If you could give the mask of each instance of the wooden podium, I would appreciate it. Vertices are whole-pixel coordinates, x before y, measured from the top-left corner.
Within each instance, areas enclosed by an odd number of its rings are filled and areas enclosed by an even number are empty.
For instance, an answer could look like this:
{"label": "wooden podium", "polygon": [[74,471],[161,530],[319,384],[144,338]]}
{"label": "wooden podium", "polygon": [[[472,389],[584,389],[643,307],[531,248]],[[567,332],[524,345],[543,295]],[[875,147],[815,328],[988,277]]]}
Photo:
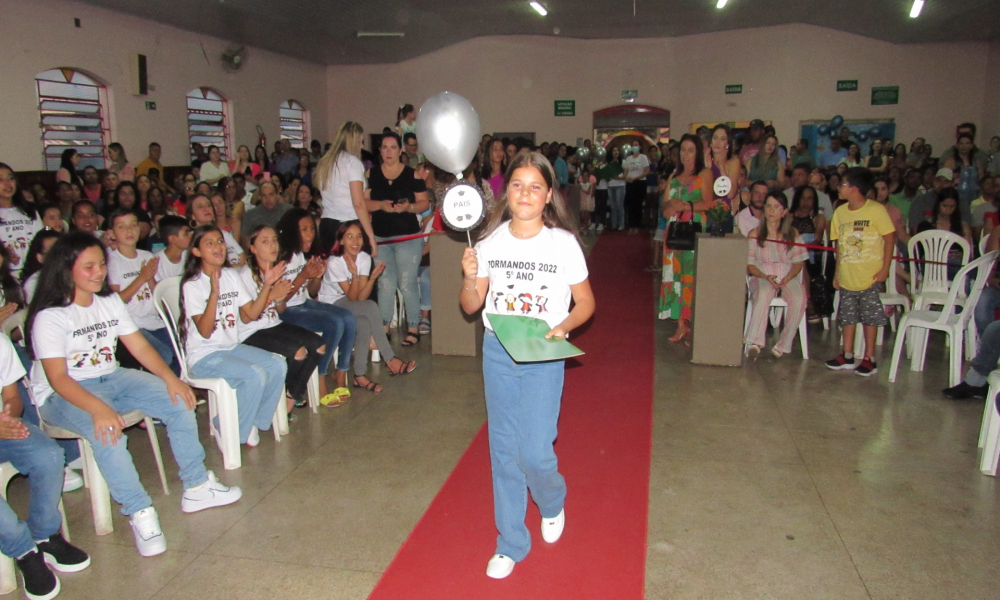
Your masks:
{"label": "wooden podium", "polygon": [[430,256],[432,320],[431,351],[435,355],[479,356],[484,328],[480,311],[471,316],[464,313],[459,303],[459,295],[462,285],[461,259],[468,242],[465,234],[448,231],[447,233],[430,236]]}
{"label": "wooden podium", "polygon": [[731,233],[719,239],[703,233],[697,235],[695,259],[695,283],[692,322],[693,333],[692,344],[692,363],[709,365],[738,366],[742,365],[743,345],[743,331],[745,312],[748,240],[741,236]]}

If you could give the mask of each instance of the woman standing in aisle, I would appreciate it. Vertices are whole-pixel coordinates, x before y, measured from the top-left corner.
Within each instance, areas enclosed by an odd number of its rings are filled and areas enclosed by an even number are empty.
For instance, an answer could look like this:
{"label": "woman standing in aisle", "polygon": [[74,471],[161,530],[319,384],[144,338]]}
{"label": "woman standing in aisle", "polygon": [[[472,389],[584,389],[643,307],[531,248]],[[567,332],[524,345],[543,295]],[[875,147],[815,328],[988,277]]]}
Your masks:
{"label": "woman standing in aisle", "polygon": [[372,242],[372,257],[378,256],[378,249],[365,199],[365,168],[360,158],[363,142],[363,129],[360,124],[348,120],[340,127],[332,144],[318,164],[313,175],[314,185],[321,191],[322,205],[322,217],[319,228],[319,243],[324,254],[328,254],[335,241],[336,233],[341,222],[358,220],[366,234]]}
{"label": "woman standing in aisle", "polygon": [[[691,221],[702,224],[705,220],[704,211],[711,207],[714,202],[711,189],[712,173],[704,166],[704,157],[700,136],[686,133],[681,140],[679,165],[667,184],[667,196],[663,204],[663,215],[669,221]],[[659,319],[676,319],[679,324],[674,335],[669,338],[672,343],[684,340],[690,335],[691,310],[694,288],[694,250],[673,250],[669,248],[670,239],[665,239]]]}

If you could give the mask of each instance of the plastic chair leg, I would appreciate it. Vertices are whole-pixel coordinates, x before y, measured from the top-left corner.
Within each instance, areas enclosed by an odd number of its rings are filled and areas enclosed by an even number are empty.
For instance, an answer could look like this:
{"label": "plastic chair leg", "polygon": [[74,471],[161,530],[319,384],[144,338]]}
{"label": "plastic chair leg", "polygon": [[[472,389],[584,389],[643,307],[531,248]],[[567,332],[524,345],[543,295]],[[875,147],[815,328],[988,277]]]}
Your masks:
{"label": "plastic chair leg", "polygon": [[809,360],[808,341],[808,324],[806,316],[804,314],[799,324],[798,331],[802,355],[804,360]]}
{"label": "plastic chair leg", "polygon": [[272,419],[272,428],[274,433],[275,441],[280,442],[281,436],[289,434],[289,428],[286,395],[286,388],[283,387],[279,401]]}
{"label": "plastic chair leg", "polygon": [[90,489],[90,497],[96,535],[100,536],[109,534],[113,532],[113,527],[110,492],[104,479],[95,461],[93,451],[89,443],[83,442],[82,448],[85,465],[85,471],[89,471]]}
{"label": "plastic chair leg", "polygon": [[930,330],[923,328],[918,328],[914,333],[914,349],[911,361],[911,371],[923,371],[925,366],[926,353]]}
{"label": "plastic chair leg", "polygon": [[995,399],[997,394],[1000,390],[997,386],[991,384],[988,389],[978,443],[978,448],[983,449],[985,445],[988,431],[992,421],[998,417],[995,407]]}
{"label": "plastic chair leg", "polygon": [[241,456],[238,411],[235,394],[231,393],[217,394],[213,390],[209,397],[214,399],[219,422],[219,433],[217,442],[223,455],[224,469],[229,470],[239,469],[241,465]]}
{"label": "plastic chair leg", "polygon": [[156,462],[162,487],[165,495],[169,495],[169,489],[164,467],[161,451],[156,430],[153,421],[150,417],[146,417],[144,421]]}
{"label": "plastic chair leg", "polygon": [[961,372],[963,353],[964,349],[962,328],[956,328],[948,338],[954,337],[949,353],[950,362],[949,387],[957,386],[962,380]]}
{"label": "plastic chair leg", "polygon": [[311,375],[307,385],[307,393],[308,405],[313,413],[318,413],[319,402],[320,398],[319,393],[319,376],[318,369],[315,369]]}
{"label": "plastic chair leg", "polygon": [[[994,414],[989,421],[989,426],[986,433],[980,464],[980,470],[984,475],[996,476],[998,465],[1000,461],[1000,419]],[[987,408],[993,412],[996,413],[996,408],[995,399],[991,397],[987,399]]]}
{"label": "plastic chair leg", "polygon": [[905,323],[901,323],[901,327],[897,333],[893,348],[892,357],[890,365],[889,377],[888,378],[890,382],[895,382],[898,370],[899,363],[907,335],[909,329]]}

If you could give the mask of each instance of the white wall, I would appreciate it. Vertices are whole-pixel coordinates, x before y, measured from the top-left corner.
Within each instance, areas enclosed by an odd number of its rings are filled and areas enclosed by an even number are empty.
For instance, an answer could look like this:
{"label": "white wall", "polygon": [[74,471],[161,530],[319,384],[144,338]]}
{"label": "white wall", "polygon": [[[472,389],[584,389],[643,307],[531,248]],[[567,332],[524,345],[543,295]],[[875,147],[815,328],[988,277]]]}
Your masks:
{"label": "white wall", "polygon": [[[897,119],[897,138],[908,141],[923,135],[940,150],[953,142],[954,125],[963,121],[985,122],[985,97],[988,45],[984,43],[897,45],[810,25],[787,25],[672,38],[617,40],[586,40],[523,36],[477,38],[396,65],[328,66],[329,118],[331,134],[344,119],[358,120],[369,131],[379,131],[394,119],[396,107],[406,101],[418,106],[430,96],[448,89],[467,97],[479,111],[484,131],[537,131],[537,139],[569,141],[590,136],[592,111],[621,103],[621,90],[639,89],[638,103],[671,109],[673,135],[686,132],[691,122],[747,120],[758,117],[773,121],[784,143],[797,136],[799,120],[828,119],[839,113],[847,119],[889,117]],[[871,86],[900,85],[900,105],[870,106]],[[576,117],[553,117],[553,100],[576,99]],[[858,79],[859,92],[835,92],[837,79]],[[743,84],[741,95],[724,95],[725,84]]]}
{"label": "white wall", "polygon": [[[257,123],[264,127],[270,146],[278,137],[278,104],[292,97],[310,109],[313,134],[323,138],[327,130],[326,67],[251,48],[249,63],[237,74],[226,74],[219,65],[219,56],[228,45],[226,41],[187,32],[123,14],[63,0],[0,0],[0,48],[6,60],[0,61],[0,105],[3,109],[4,135],[0,137],[0,160],[19,170],[43,169],[35,75],[55,67],[76,67],[96,75],[108,84],[111,98],[113,138],[123,144],[131,161],[136,164],[145,156],[148,143],[157,140],[163,147],[163,164],[172,165],[188,163],[185,95],[194,88],[205,86],[215,88],[231,100],[233,120],[231,124],[236,144],[255,145]],[[156,88],[146,97],[132,96],[132,62],[139,53],[147,55],[150,84]],[[145,110],[145,100],[156,101],[156,111]],[[82,20],[82,28],[74,28],[74,16]]]}
{"label": "white wall", "polygon": [[986,112],[985,125],[980,127],[980,132],[977,136],[977,145],[983,148],[988,148],[989,138],[995,135],[1000,135],[1000,40],[991,43],[989,47],[988,62],[986,70],[986,80],[984,98],[984,103]]}

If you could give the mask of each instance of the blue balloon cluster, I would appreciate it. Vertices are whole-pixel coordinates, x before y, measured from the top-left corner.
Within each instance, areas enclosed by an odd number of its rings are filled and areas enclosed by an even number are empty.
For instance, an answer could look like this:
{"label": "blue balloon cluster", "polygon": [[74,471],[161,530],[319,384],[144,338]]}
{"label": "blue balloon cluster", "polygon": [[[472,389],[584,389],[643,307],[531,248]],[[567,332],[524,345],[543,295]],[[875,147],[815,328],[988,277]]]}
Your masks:
{"label": "blue balloon cluster", "polygon": [[[838,134],[837,130],[843,126],[844,122],[844,118],[840,115],[835,115],[828,124],[821,125],[817,128],[817,132],[820,137],[825,137]],[[881,131],[878,126],[874,126],[866,131],[850,133],[860,142],[864,142],[879,137]]]}

